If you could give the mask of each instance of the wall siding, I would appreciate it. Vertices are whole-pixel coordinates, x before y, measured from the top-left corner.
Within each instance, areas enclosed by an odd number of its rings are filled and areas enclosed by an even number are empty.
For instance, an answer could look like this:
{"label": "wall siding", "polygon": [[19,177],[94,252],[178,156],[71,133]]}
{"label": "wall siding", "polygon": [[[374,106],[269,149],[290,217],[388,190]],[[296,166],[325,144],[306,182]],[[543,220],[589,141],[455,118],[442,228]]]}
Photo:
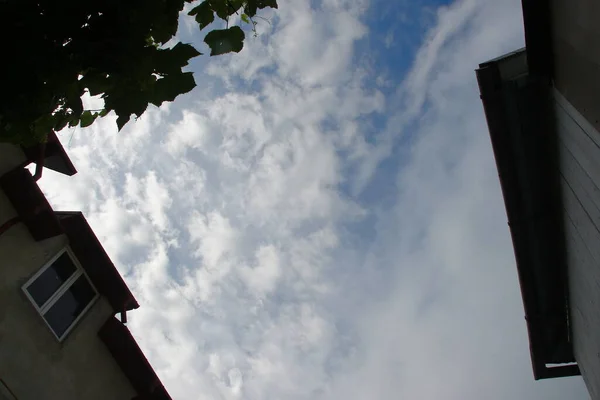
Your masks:
{"label": "wall siding", "polygon": [[552,27],[554,62],[554,78],[556,87],[594,126],[596,130],[600,131],[600,77],[600,33],[600,24],[598,24],[598,15],[600,15],[600,0],[551,0],[550,5],[552,12]]}
{"label": "wall siding", "polygon": [[561,186],[564,209],[565,230],[568,253],[569,283],[571,319],[575,356],[578,361],[583,377],[593,399],[600,399],[600,313],[600,135],[591,124],[568,103],[560,93],[555,92],[555,110],[560,162]]}
{"label": "wall siding", "polygon": [[4,143],[0,143],[0,176],[11,170],[17,166],[26,162],[26,157],[22,150],[17,146],[10,144]]}

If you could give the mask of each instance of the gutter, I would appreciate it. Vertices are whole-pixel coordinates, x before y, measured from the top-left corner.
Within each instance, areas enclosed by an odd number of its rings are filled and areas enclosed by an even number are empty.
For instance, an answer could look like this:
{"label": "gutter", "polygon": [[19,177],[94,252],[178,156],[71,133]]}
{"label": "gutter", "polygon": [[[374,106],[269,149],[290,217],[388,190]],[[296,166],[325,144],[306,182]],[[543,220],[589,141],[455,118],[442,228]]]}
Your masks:
{"label": "gutter", "polygon": [[[511,83],[511,78],[503,79],[498,63],[505,60],[501,58],[481,65],[477,72],[477,77],[504,200],[514,251],[529,340],[531,360],[535,379],[541,379],[575,375],[581,374],[573,356],[568,313],[568,293],[561,284],[566,278],[560,247],[564,244],[560,236],[561,227],[555,223],[560,208],[547,202],[540,209],[540,199],[549,199],[548,195],[554,191],[552,169],[554,157],[551,137],[540,135],[540,129],[536,121],[544,107],[543,79],[531,76],[517,86]],[[552,258],[541,251],[544,246],[551,246],[553,254],[560,258]],[[533,186],[527,186],[532,181],[538,183]],[[524,102],[533,102],[530,108]]]}

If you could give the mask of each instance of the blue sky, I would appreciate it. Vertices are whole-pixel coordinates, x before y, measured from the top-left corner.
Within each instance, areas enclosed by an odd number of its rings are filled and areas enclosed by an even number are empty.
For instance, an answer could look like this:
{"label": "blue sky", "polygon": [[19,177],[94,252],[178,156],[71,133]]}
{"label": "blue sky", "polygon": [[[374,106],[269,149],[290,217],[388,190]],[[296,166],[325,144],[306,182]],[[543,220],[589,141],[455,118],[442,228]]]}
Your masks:
{"label": "blue sky", "polygon": [[[259,38],[248,38],[242,53],[215,58],[201,56],[191,64],[199,87],[170,104],[151,109],[118,134],[112,115],[85,129],[66,130],[60,135],[80,173],[71,178],[46,173],[40,183],[56,210],[82,210],[142,306],[129,316],[129,326],[174,399],[345,399],[588,399],[581,377],[535,382],[532,375],[522,305],[503,203],[474,72],[479,63],[524,46],[520,1],[462,0],[449,3],[370,0],[294,1],[262,14],[272,22],[259,24]],[[179,38],[201,45],[202,35],[183,17]],[[86,99],[90,108],[98,108],[99,99]]]}

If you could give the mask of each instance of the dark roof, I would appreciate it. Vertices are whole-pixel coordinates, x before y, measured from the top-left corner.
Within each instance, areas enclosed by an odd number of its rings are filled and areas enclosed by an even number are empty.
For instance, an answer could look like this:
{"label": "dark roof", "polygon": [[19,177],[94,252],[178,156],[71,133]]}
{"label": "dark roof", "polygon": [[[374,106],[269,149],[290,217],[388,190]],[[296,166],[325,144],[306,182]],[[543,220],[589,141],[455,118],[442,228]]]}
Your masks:
{"label": "dark roof", "polygon": [[100,330],[98,334],[105,344],[124,373],[127,377],[138,394],[137,400],[171,400],[171,398],[127,327],[121,322],[112,316],[103,326]]}
{"label": "dark roof", "polygon": [[71,248],[99,292],[107,298],[113,308],[117,312],[135,309],[139,307],[137,302],[81,212],[54,212],[45,196],[27,169],[18,167],[0,176],[0,186],[15,209],[21,222],[26,226],[34,239],[39,241],[62,234],[66,234]]}
{"label": "dark roof", "polygon": [[20,219],[25,225],[35,240],[39,241],[62,234],[62,229],[56,216],[46,198],[28,170],[22,167],[18,167],[0,176],[0,186],[15,209]]}
{"label": "dark roof", "polygon": [[[139,307],[137,302],[81,212],[55,212],[69,240],[70,247],[96,288],[109,302],[115,312],[129,311]],[[100,330],[98,334],[138,394],[135,400],[170,400],[171,398],[145,356],[128,329],[121,321],[111,316]]]}
{"label": "dark roof", "polygon": [[494,58],[488,61],[481,63],[479,66],[480,69],[485,67],[489,65],[493,65],[498,62],[503,62],[507,60],[507,59],[520,57],[525,51],[526,53],[526,49],[527,48],[523,47],[518,49],[502,55]]}
{"label": "dark roof", "polygon": [[[27,227],[36,241],[65,233],[68,238],[70,248],[100,294],[106,298],[111,305],[115,313],[137,309],[139,305],[81,212],[74,211],[64,212],[54,212],[47,200],[28,170],[20,166],[1,176],[0,185],[18,213],[19,218]],[[134,400],[170,400],[170,397],[133,337],[125,325],[111,316],[98,333],[122,370],[138,394]]]}
{"label": "dark roof", "polygon": [[575,375],[580,374],[577,365],[567,364],[575,362],[570,335],[565,244],[559,179],[556,134],[553,122],[549,88],[545,80],[530,76],[520,76],[518,80],[503,80],[498,63],[503,59],[498,59],[481,65],[477,72],[477,76],[504,199],[514,250],[527,324],[534,375],[536,379]]}
{"label": "dark roof", "polygon": [[29,147],[22,147],[23,150],[27,158],[30,163],[38,163],[40,156],[40,152],[44,151],[43,162],[44,167],[48,168],[67,175],[71,176],[77,173],[77,171],[71,161],[55,133],[51,132],[49,135],[46,143]]}
{"label": "dark roof", "polygon": [[100,293],[107,298],[115,312],[137,309],[139,305],[129,289],[81,212],[54,212],[69,240],[69,246]]}

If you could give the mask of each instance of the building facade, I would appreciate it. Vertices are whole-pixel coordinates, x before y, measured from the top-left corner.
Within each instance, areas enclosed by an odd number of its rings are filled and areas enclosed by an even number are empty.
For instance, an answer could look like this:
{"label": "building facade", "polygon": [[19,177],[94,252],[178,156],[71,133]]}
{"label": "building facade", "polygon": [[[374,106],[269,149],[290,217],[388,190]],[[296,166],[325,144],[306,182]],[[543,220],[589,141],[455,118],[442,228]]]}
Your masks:
{"label": "building facade", "polygon": [[[51,399],[171,399],[126,326],[127,312],[139,307],[136,301],[82,214],[78,212],[57,212],[52,209],[34,179],[42,165],[70,174],[76,173],[58,140],[40,149],[24,149],[8,144],[0,144],[0,399],[38,400]],[[34,176],[24,167],[33,160],[41,165]]]}
{"label": "building facade", "polygon": [[594,22],[600,10],[598,2],[533,1],[523,0],[523,6],[527,47],[480,65],[476,73],[500,179],[514,248],[528,331],[534,376],[539,379],[581,374],[593,399],[600,399],[600,307],[600,53],[592,46],[600,43],[600,27]]}

